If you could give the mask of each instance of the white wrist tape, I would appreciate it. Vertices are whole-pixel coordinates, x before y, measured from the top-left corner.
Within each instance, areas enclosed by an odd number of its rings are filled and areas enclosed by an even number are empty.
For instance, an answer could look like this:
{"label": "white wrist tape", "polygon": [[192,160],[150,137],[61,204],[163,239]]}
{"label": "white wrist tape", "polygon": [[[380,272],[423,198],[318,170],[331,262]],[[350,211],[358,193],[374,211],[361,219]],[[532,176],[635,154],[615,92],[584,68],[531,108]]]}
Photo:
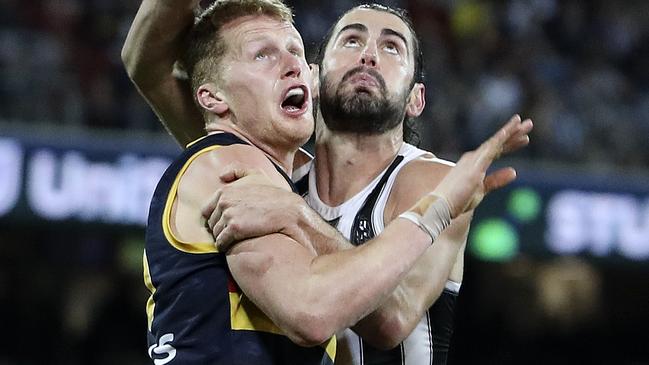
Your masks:
{"label": "white wrist tape", "polygon": [[451,219],[450,207],[446,200],[441,197],[437,197],[428,207],[424,212],[423,216],[416,212],[411,210],[402,213],[399,217],[409,220],[420,227],[425,232],[430,236],[432,240],[431,245],[445,228],[450,225]]}

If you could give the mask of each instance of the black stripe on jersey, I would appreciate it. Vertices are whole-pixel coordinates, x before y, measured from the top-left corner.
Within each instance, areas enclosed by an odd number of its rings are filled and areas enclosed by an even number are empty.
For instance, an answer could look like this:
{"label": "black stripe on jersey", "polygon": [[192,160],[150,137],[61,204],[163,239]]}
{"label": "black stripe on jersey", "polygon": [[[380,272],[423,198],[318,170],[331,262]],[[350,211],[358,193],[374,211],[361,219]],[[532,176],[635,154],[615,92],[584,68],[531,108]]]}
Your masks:
{"label": "black stripe on jersey", "polygon": [[269,161],[273,164],[275,168],[284,178],[288,183],[290,185],[291,189],[294,193],[300,194],[298,189],[295,184],[292,180],[281,167],[274,162],[269,158]]}
{"label": "black stripe on jersey", "polygon": [[450,344],[454,329],[454,313],[458,294],[446,289],[445,289],[437,300],[429,310],[431,320],[433,337],[433,365],[446,365]]}
{"label": "black stripe on jersey", "polygon": [[393,349],[389,350],[381,350],[374,347],[367,343],[362,342],[362,359],[365,361],[360,363],[370,365],[390,365],[403,364],[405,358],[404,353],[403,344],[399,344],[399,346]]}
{"label": "black stripe on jersey", "polygon": [[433,365],[434,349],[433,342],[433,338],[431,322],[429,311],[425,311],[427,312],[425,313],[427,322],[428,333],[430,348],[429,355],[430,353],[430,364]]}
{"label": "black stripe on jersey", "polygon": [[309,181],[309,173],[305,175],[297,181],[296,180],[295,184],[297,191],[297,193],[303,197],[307,197],[305,196],[308,195]]}
{"label": "black stripe on jersey", "polygon": [[[356,216],[353,223],[350,236],[350,241],[355,245],[359,245],[376,236],[376,231],[372,224],[372,213],[382,190],[393,172],[403,160],[405,156],[399,155],[394,160],[385,172],[378,183],[366,199]],[[385,351],[377,349],[361,340],[360,342],[361,358],[361,364],[374,365],[389,365],[402,364],[404,360],[403,345],[401,344],[393,349]]]}
{"label": "black stripe on jersey", "polygon": [[404,158],[404,156],[398,155],[383,175],[381,179],[365,201],[356,216],[353,223],[350,236],[350,240],[352,244],[359,245],[376,236],[376,234],[372,224],[372,212],[379,196],[389,177],[399,164]]}
{"label": "black stripe on jersey", "polygon": [[328,224],[335,228],[337,227],[341,217],[338,217],[326,222],[328,223]]}

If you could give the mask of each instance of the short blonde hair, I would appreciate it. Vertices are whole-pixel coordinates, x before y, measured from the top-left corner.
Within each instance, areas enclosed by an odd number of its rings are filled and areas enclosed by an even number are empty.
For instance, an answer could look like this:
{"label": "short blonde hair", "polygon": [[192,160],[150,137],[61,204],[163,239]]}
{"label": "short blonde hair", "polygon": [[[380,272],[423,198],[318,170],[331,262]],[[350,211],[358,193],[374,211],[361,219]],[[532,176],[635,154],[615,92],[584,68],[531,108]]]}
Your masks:
{"label": "short blonde hair", "polygon": [[242,17],[253,15],[266,15],[284,21],[293,23],[293,14],[291,9],[280,0],[217,0],[197,17],[189,33],[185,50],[181,58],[181,65],[186,71],[190,81],[193,94],[203,84],[207,82],[219,82],[219,67],[222,59],[227,49],[227,44],[220,34],[220,30],[226,23]]}

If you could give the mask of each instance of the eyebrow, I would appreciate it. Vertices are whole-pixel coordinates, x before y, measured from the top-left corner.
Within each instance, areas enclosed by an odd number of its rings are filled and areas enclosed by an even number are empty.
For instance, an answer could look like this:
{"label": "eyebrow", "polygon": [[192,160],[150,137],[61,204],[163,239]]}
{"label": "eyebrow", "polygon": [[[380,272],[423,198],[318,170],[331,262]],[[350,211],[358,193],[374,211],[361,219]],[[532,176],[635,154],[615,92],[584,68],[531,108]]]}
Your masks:
{"label": "eyebrow", "polygon": [[405,37],[402,33],[396,31],[388,28],[383,28],[385,29],[382,29],[381,35],[386,36],[395,36],[399,38],[403,41],[406,46],[406,49],[408,49],[408,43]]}
{"label": "eyebrow", "polygon": [[[362,32],[369,32],[368,28],[363,24],[359,23],[353,23],[345,26],[337,33],[336,41],[342,33],[348,30],[356,30]],[[404,35],[401,33],[389,28],[383,28],[381,32],[381,36],[395,36],[401,39],[405,44],[407,49],[408,43]]]}
{"label": "eyebrow", "polygon": [[336,37],[336,41],[340,35],[341,34],[346,31],[351,29],[352,30],[356,30],[362,32],[368,32],[368,28],[364,25],[359,23],[353,23],[345,26],[339,31]]}

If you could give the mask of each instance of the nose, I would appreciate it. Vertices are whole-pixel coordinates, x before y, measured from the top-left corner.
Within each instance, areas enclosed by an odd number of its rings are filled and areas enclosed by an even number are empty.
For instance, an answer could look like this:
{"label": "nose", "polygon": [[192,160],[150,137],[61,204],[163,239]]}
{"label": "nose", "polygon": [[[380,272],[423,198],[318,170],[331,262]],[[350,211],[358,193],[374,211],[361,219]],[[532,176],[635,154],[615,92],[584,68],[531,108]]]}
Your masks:
{"label": "nose", "polygon": [[299,78],[301,74],[302,69],[301,68],[301,63],[299,57],[291,53],[287,53],[284,58],[284,67],[283,74],[282,78]]}
{"label": "nose", "polygon": [[370,67],[374,68],[377,67],[378,62],[377,51],[376,53],[376,48],[368,42],[368,44],[363,50],[361,54],[360,60],[359,60],[361,65]]}

